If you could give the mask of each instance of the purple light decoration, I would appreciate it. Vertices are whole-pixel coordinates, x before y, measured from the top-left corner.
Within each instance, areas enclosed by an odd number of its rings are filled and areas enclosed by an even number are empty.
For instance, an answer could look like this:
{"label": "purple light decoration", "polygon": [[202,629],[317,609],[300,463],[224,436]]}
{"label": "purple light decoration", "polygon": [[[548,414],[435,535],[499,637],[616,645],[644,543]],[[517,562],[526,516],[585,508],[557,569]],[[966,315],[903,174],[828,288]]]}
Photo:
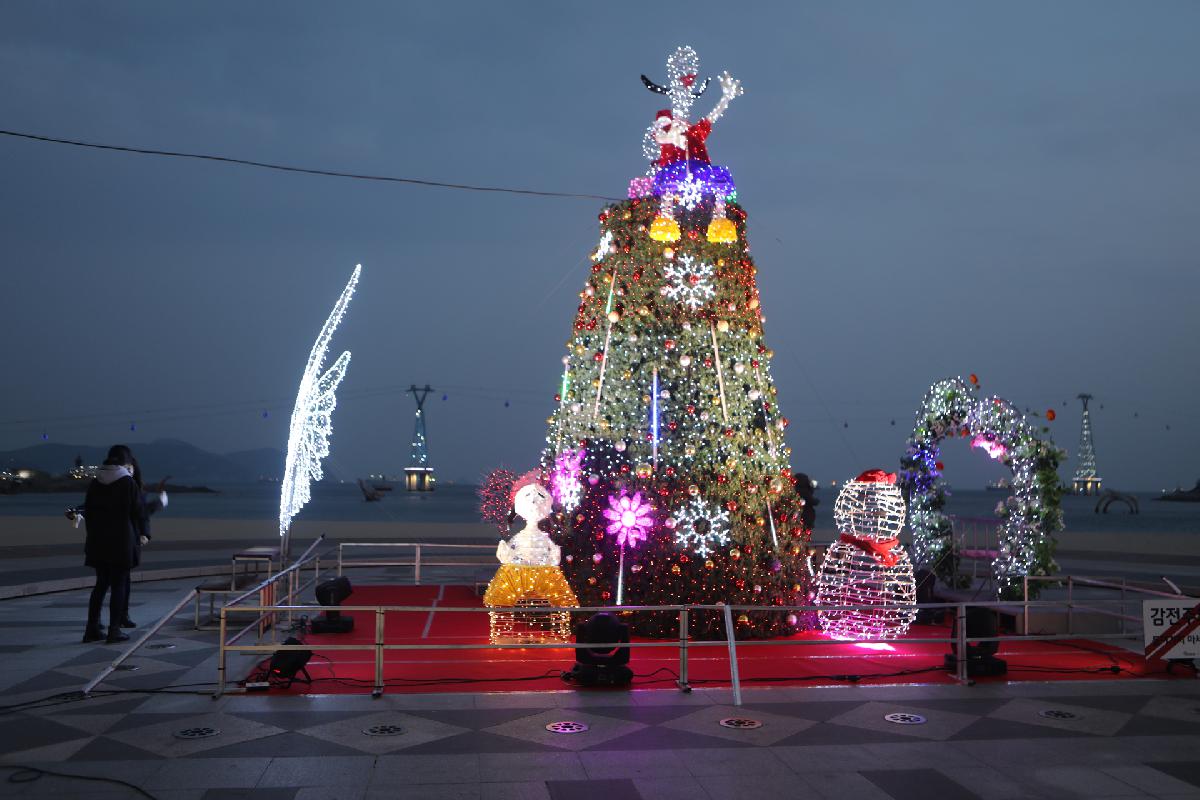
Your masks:
{"label": "purple light decoration", "polygon": [[973,437],[971,443],[972,447],[983,449],[992,459],[1000,460],[1007,456],[1008,452],[1007,448],[999,441],[981,434]]}
{"label": "purple light decoration", "polygon": [[603,511],[603,515],[610,521],[606,531],[610,535],[616,535],[620,549],[616,605],[623,605],[623,580],[625,545],[635,546],[638,542],[646,539],[650,528],[653,524],[652,505],[643,499],[640,492],[635,492],[631,497],[624,488],[619,495],[610,495],[608,499],[609,508]]}
{"label": "purple light decoration", "polygon": [[652,439],[653,459],[654,467],[657,468],[658,457],[659,427],[659,410],[658,406],[659,396],[659,381],[657,368],[655,368],[653,373],[652,398],[652,418],[651,422],[652,430]]}
{"label": "purple light decoration", "polygon": [[554,499],[562,506],[568,510],[572,510],[580,502],[582,490],[581,476],[582,472],[582,463],[586,452],[584,448],[577,449],[566,449],[556,459],[554,471],[551,476],[551,489]]}
{"label": "purple light decoration", "polygon": [[733,193],[737,189],[727,167],[693,160],[671,162],[657,171],[653,180],[653,194],[659,196],[666,194],[681,194],[686,183],[700,184],[702,194],[724,197]]}

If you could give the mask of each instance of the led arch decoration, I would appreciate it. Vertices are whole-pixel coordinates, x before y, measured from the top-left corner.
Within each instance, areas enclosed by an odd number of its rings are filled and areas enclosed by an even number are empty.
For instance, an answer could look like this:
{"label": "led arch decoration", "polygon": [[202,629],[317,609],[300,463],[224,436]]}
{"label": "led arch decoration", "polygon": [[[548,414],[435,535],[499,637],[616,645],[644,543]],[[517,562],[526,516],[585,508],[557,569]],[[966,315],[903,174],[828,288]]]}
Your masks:
{"label": "led arch decoration", "polygon": [[901,485],[907,502],[909,526],[912,532],[914,562],[949,582],[955,572],[951,521],[943,512],[945,497],[941,481],[940,444],[943,439],[961,437],[1012,469],[1012,494],[996,508],[1001,521],[998,554],[992,563],[998,594],[1002,599],[1020,596],[1022,575],[1052,575],[1059,569],[1054,560],[1054,533],[1064,528],[1061,501],[1063,489],[1056,470],[1066,454],[1050,440],[1047,427],[1036,427],[1006,399],[981,396],[975,375],[968,381],[958,378],[940,381],[929,388],[918,412],[905,456],[901,460]]}

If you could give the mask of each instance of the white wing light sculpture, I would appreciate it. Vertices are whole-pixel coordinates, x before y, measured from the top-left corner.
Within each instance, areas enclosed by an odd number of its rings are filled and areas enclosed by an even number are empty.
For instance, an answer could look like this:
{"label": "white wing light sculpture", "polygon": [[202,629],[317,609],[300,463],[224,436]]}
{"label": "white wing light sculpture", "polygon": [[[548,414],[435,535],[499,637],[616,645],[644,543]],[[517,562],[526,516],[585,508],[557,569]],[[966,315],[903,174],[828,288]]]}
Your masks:
{"label": "white wing light sculpture", "polygon": [[343,317],[359,280],[361,265],[357,266],[315,341],[300,383],[296,402],[291,419],[289,439],[280,499],[279,530],[283,559],[287,557],[291,520],[311,498],[310,483],[323,478],[321,462],[330,452],[329,441],[332,430],[332,414],[336,404],[336,390],[345,375],[351,356],[349,351],[343,352],[326,372],[321,372],[331,338]]}

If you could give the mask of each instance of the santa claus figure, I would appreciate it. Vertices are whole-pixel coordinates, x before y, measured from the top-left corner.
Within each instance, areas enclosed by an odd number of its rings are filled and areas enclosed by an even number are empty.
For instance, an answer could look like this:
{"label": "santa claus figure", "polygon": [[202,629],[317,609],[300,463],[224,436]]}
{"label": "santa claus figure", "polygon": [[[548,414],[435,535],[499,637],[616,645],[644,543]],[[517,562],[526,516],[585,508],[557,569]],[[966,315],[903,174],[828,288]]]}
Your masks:
{"label": "santa claus figure", "polygon": [[905,520],[905,502],[896,484],[896,475],[879,470],[870,470],[845,483],[835,502],[834,517],[840,536],[827,550],[818,576],[816,606],[864,606],[868,608],[820,610],[819,619],[825,632],[836,639],[867,640],[896,638],[904,634],[915,617],[915,585],[912,564],[898,537]]}

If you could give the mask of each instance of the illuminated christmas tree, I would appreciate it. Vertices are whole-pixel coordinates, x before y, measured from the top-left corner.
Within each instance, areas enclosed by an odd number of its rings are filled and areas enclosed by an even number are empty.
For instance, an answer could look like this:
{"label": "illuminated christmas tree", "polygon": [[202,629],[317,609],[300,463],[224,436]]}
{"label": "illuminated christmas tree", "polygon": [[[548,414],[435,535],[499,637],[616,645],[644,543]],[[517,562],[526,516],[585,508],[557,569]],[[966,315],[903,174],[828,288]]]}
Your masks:
{"label": "illuminated christmas tree", "polygon": [[[697,54],[685,46],[668,59],[669,82],[665,88],[642,76],[647,88],[667,96],[672,108],[661,110],[645,135],[651,169],[631,182],[628,200],[606,207],[599,216],[601,236],[588,282],[582,293],[541,465],[563,513],[556,539],[562,546],[564,572],[583,605],[730,604],[771,608],[806,603],[811,579],[807,558],[808,537],[783,435],[788,421],[780,414],[769,366],[773,353],[765,343],[760,302],[741,209],[729,169],[710,162],[705,144],[713,125],[742,89],[726,72],[717,81],[722,95],[711,112],[695,123],[689,119],[691,107],[711,82],[699,79]],[[735,611],[739,636],[770,636],[792,633],[799,623],[793,613]],[[677,615],[641,613],[629,620],[638,634],[677,636]],[[693,615],[693,635],[723,636],[721,613]]]}

